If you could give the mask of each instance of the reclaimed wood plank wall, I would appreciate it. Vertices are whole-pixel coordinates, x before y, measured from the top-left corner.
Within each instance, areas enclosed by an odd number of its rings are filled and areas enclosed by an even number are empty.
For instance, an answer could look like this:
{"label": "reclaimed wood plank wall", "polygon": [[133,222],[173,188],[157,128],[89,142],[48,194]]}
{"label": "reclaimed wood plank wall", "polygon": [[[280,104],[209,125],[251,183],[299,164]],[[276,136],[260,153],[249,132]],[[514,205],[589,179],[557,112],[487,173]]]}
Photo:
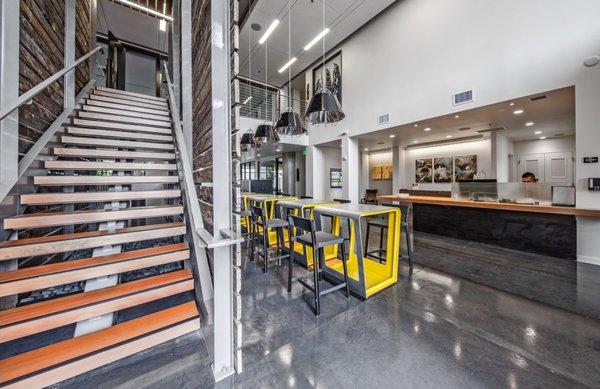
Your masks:
{"label": "reclaimed wood plank wall", "polygon": [[[92,48],[90,42],[91,31],[90,8],[90,0],[76,0],[76,31],[75,40],[76,45],[75,58],[78,59],[89,52]],[[90,59],[89,59],[77,66],[75,77],[75,93],[78,94],[80,92],[90,79]]]}

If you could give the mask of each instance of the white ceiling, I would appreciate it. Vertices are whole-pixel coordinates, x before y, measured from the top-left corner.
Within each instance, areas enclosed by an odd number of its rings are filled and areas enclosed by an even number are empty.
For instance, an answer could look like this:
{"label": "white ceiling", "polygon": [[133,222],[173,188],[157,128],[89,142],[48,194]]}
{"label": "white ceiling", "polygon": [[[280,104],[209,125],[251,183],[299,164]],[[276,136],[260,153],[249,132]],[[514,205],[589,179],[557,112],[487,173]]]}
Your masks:
{"label": "white ceiling", "polygon": [[[371,151],[390,148],[394,145],[406,146],[439,141],[455,140],[462,137],[471,137],[481,134],[476,131],[503,127],[507,128],[498,132],[514,141],[538,140],[542,135],[548,138],[560,136],[573,136],[575,132],[575,105],[574,86],[514,99],[482,107],[442,116],[379,131],[374,132],[360,136],[360,147],[367,148]],[[545,99],[533,101],[530,99],[546,95]],[[514,110],[523,109],[523,114],[515,115]],[[524,126],[528,122],[533,122],[534,126]],[[431,128],[427,133],[424,128]],[[534,133],[542,130],[541,134]],[[490,135],[488,131],[483,135]]]}
{"label": "white ceiling", "polygon": [[[278,73],[279,69],[288,61],[288,0],[258,0],[240,29],[240,74],[265,82],[265,49],[267,49],[267,76],[266,81],[270,84],[280,87],[288,82],[288,72]],[[394,2],[396,0],[325,0],[325,26],[331,30],[325,37],[325,51],[330,50]],[[290,0],[292,18],[291,32],[291,57],[298,57],[297,61],[291,66],[292,78],[322,56],[322,43],[317,43],[307,52],[303,51],[304,46],[323,30],[322,21],[322,0]],[[264,45],[258,44],[258,40],[275,18],[281,21]],[[249,70],[249,38],[252,51],[252,75]],[[259,32],[251,29],[251,24],[259,24],[262,28]]]}

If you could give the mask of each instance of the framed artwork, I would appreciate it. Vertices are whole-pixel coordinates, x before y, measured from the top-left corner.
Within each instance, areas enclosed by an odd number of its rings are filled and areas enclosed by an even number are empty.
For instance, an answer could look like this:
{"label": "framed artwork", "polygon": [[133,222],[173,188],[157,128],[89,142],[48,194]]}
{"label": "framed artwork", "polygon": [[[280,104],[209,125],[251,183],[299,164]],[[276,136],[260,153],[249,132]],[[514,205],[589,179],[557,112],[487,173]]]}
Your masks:
{"label": "framed artwork", "polygon": [[323,64],[321,64],[313,70],[313,85],[312,92],[313,94],[320,90],[324,80],[325,85],[332,93],[336,95],[341,105],[342,103],[342,52],[339,51],[325,61],[324,68],[325,74],[322,78]]}
{"label": "framed artwork", "polygon": [[374,180],[381,180],[382,178],[382,171],[381,166],[375,166],[371,168],[371,179]]}
{"label": "framed artwork", "polygon": [[330,171],[330,188],[342,188],[342,170],[337,168],[331,168]]}
{"label": "framed artwork", "polygon": [[416,183],[433,183],[433,158],[428,158],[426,159],[416,159],[415,163],[416,170],[415,179]]}
{"label": "framed artwork", "polygon": [[382,179],[385,180],[392,180],[393,178],[393,169],[392,165],[384,165],[386,166],[382,166]]}
{"label": "framed artwork", "polygon": [[434,158],[433,165],[433,181],[437,183],[449,183],[453,181],[453,176],[454,172],[453,165],[453,157],[438,157]]}
{"label": "framed artwork", "polygon": [[477,172],[477,162],[478,160],[477,155],[465,155],[463,156],[458,156],[454,157],[454,177],[456,182],[463,180],[473,179]]}

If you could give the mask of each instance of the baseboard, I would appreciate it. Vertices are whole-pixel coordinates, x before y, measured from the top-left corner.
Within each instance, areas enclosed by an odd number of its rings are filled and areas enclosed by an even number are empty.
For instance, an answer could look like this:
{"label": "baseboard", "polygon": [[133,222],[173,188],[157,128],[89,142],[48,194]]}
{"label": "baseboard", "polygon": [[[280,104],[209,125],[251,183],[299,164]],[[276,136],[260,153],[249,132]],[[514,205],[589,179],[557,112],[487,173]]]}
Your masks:
{"label": "baseboard", "polygon": [[595,265],[600,266],[600,258],[578,255],[577,260],[579,262]]}

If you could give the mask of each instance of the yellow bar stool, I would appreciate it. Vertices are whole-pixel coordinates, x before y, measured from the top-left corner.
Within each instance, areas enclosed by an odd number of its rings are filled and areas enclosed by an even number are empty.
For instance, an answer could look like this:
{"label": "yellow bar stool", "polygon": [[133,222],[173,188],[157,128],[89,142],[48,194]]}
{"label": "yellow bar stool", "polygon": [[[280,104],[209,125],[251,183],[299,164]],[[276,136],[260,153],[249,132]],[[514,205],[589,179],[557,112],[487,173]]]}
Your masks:
{"label": "yellow bar stool", "polygon": [[[349,296],[348,272],[344,246],[344,238],[339,236],[322,231],[316,231],[314,220],[311,220],[297,216],[289,215],[289,225],[291,248],[298,242],[303,246],[304,255],[306,258],[306,248],[308,247],[312,250],[313,264],[313,280],[312,285],[306,280],[302,278],[298,278],[298,282],[314,293],[315,301],[315,314],[320,316],[320,297],[343,288],[347,299]],[[322,271],[325,259],[324,247],[339,245],[341,249],[341,260],[343,264],[343,268],[344,282],[327,289],[321,290]],[[295,250],[291,250],[291,256],[289,261],[288,280],[288,293],[291,293],[291,287]]]}

